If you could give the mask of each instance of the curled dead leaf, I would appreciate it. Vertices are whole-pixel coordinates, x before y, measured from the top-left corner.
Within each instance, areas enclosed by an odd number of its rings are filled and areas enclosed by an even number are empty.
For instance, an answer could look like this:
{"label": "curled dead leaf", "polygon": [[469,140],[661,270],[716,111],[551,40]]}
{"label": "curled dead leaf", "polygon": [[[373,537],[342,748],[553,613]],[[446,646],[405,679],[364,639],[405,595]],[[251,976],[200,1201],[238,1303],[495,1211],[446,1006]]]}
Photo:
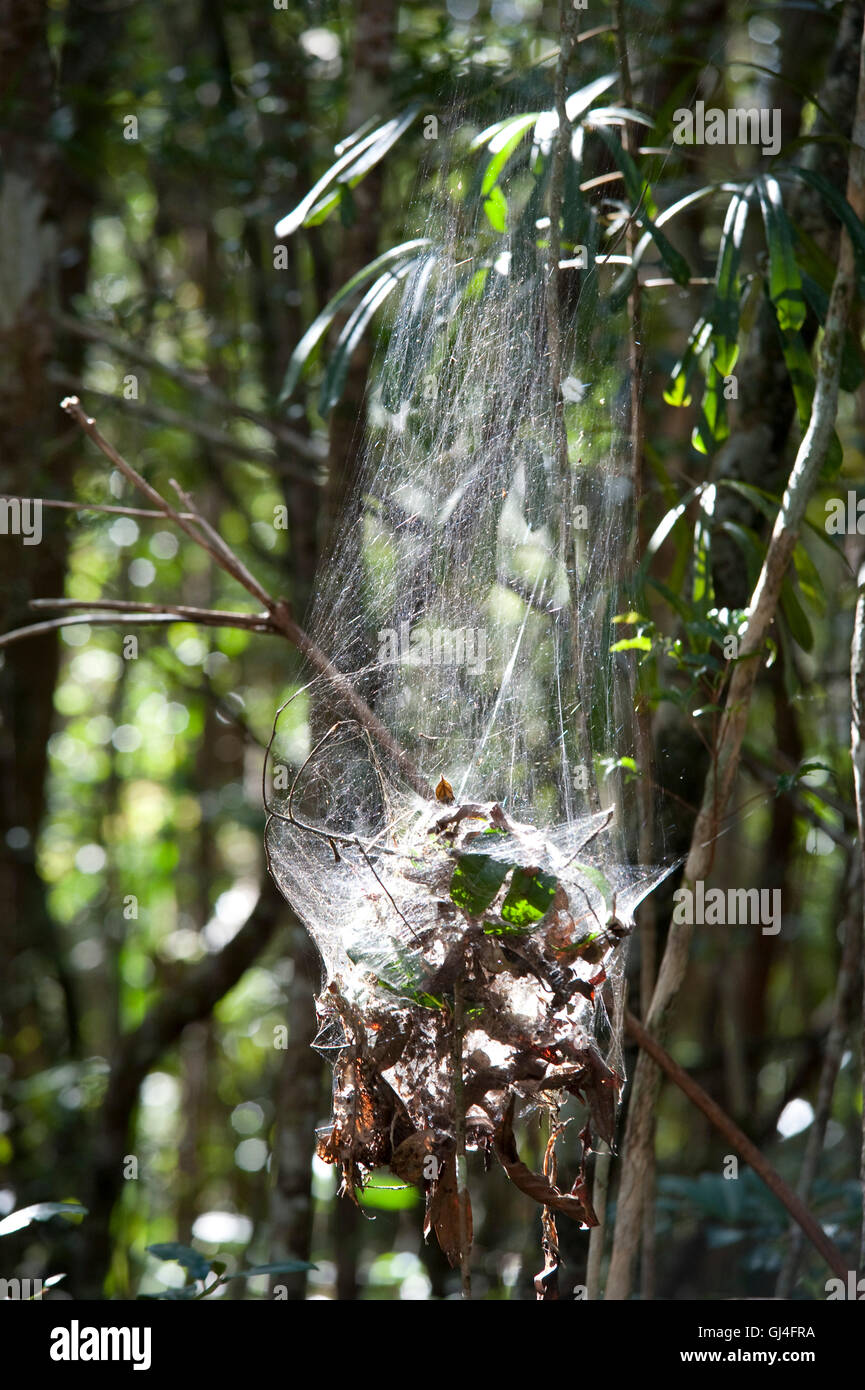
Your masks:
{"label": "curled dead leaf", "polygon": [[519,1158],[513,1131],[514,1100],[512,1096],[497,1129],[494,1144],[495,1152],[511,1181],[523,1192],[537,1202],[554,1210],[559,1211],[586,1226],[598,1226],[598,1220],[592,1208],[584,1183],[580,1178],[571,1193],[562,1193],[545,1175],[531,1171]]}

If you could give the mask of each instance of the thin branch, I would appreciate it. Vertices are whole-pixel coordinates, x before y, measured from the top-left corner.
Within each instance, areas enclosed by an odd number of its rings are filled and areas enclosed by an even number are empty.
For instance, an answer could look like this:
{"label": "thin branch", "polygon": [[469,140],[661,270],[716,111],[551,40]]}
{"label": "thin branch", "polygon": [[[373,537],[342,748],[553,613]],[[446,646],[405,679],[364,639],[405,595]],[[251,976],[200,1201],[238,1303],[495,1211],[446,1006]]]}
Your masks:
{"label": "thin branch", "polygon": [[652,1035],[630,1012],[626,1010],[625,1019],[627,1030],[639,1045],[724,1136],[781,1202],[836,1275],[846,1280],[848,1262],[792,1188],[788,1185],[748,1137],[708,1094],[666,1051]]}
{"label": "thin branch", "polygon": [[212,558],[217,559],[215,552],[202,538],[194,526],[179,513],[124,459],[110,442],[101,434],[94,419],[85,413],[77,396],[72,395],[63,399],[61,406],[93,441],[112,464],[191,539],[208,551]]}
{"label": "thin branch", "polygon": [[[635,572],[642,554],[641,531],[644,487],[643,436],[643,380],[644,370],[641,280],[637,272],[633,277],[628,296],[628,366],[630,382],[629,429],[633,517],[628,572]],[[639,816],[638,856],[641,863],[651,863],[654,837],[654,801],[649,772],[652,755],[651,717],[643,691],[638,687],[636,692],[635,730],[638,762],[643,775],[636,788]],[[641,1294],[649,1302],[654,1296],[655,1263],[654,1172],[654,1148],[653,1144],[645,1153],[644,1190],[643,1198],[645,1215],[642,1236]],[[653,901],[651,897],[640,908],[640,1006],[644,1015],[648,1013],[655,984],[657,964],[657,926]],[[616,34],[622,102],[628,111],[634,107],[624,0],[615,0]],[[625,120],[622,140],[625,153],[633,159],[639,142],[638,134],[630,120]],[[637,231],[634,219],[629,218],[626,228],[625,251],[632,264],[637,246]]]}
{"label": "thin branch", "polygon": [[30,600],[29,605],[32,609],[50,609],[63,610],[86,609],[109,611],[119,615],[130,613],[144,615],[148,614],[173,615],[190,621],[212,626],[223,623],[227,626],[237,627],[270,628],[268,613],[247,613],[231,610],[205,609],[187,605],[168,603],[149,603],[132,600],[101,599],[95,600],[81,600],[70,598],[41,598]]}
{"label": "thin branch", "polygon": [[[180,513],[128,463],[101,433],[94,420],[85,413],[78,398],[74,396],[65,399],[61,405],[118,470],[126,477],[158,508],[213,559],[216,564],[244,587],[267,609],[269,626],[262,619],[259,631],[276,631],[290,641],[349,706],[366,729],[395,762],[406,779],[418,795],[428,800],[434,800],[433,790],[414,762],[345,676],[296,622],[286,601],[271,596],[195,507],[188,495],[173,484],[195,519],[187,520],[188,513]],[[33,634],[33,630],[20,630],[7,636],[10,641]],[[53,627],[80,620],[66,619],[52,622]],[[138,621],[163,621],[153,616]]]}
{"label": "thin branch", "polygon": [[[824,833],[837,845],[847,851],[853,846],[853,839],[844,830],[840,830],[816,811],[808,802],[800,791],[792,786],[787,793],[791,798],[798,814]],[[748,752],[742,757],[742,762],[752,776],[768,788],[777,788],[777,776],[770,768]],[[808,788],[816,792],[820,790]]]}
{"label": "thin branch", "polygon": [[[114,505],[40,498],[39,502],[42,507],[66,510],[77,512],[86,511],[139,518],[165,520],[165,511]],[[5,500],[24,502],[32,499],[3,493]],[[188,520],[195,520],[190,514],[181,514]]]}
{"label": "thin branch", "polygon": [[190,495],[183,490],[172,477],[171,485],[181,500],[195,517],[196,521],[203,533],[210,541],[215,554],[222,557],[222,568],[232,575],[251,593],[267,606],[273,606],[273,602],[267,592],[251,572],[235,554],[211,524],[197,509]]}
{"label": "thin branch", "polygon": [[141,614],[140,616],[98,613],[93,612],[57,618],[15,629],[0,636],[0,648],[8,647],[17,641],[36,637],[71,626],[81,625],[94,626],[112,626],[117,624],[153,626],[175,623],[183,620],[171,615]]}

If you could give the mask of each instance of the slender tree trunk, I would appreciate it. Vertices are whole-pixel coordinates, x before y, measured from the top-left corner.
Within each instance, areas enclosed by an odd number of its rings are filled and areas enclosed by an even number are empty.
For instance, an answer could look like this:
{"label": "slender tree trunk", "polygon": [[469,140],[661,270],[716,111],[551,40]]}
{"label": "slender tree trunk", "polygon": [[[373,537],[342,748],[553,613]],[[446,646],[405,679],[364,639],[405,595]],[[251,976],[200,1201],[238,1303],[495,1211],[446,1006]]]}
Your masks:
{"label": "slender tree trunk", "polygon": [[[851,657],[851,748],[859,839],[860,868],[862,875],[862,959],[865,960],[865,564],[858,573],[858,590]],[[860,1173],[863,1201],[859,1259],[859,1270],[865,1269],[865,1110],[863,1111]],[[863,1087],[865,1091],[865,971],[863,972],[862,1045]],[[865,140],[865,131],[861,131],[860,139]]]}

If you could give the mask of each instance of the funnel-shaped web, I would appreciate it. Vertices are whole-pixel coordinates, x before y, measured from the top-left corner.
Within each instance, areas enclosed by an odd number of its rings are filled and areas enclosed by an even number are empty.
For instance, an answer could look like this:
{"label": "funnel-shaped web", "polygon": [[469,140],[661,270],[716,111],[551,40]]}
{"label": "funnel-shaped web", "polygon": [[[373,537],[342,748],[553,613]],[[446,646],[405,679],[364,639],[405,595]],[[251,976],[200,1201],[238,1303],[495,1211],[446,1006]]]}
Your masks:
{"label": "funnel-shaped web", "polygon": [[[622,657],[609,654],[632,523],[627,443],[620,435],[625,402],[621,324],[595,318],[597,269],[571,269],[560,274],[564,390],[557,400],[551,388],[547,301],[548,251],[531,197],[509,238],[465,225],[466,203],[453,212],[443,191],[433,197],[424,241],[401,266],[402,296],[383,365],[370,398],[370,436],[363,471],[321,581],[310,624],[310,635],[391,734],[403,764],[321,673],[304,690],[312,731],[309,758],[273,784],[267,838],[272,873],[320,948],[324,972],[318,1043],[335,1061],[334,1127],[319,1146],[354,1189],[368,1170],[384,1164],[427,1189],[428,1219],[452,1260],[461,1253],[452,1213],[457,1137],[495,1153],[528,1195],[591,1225],[594,1218],[580,1178],[567,1194],[519,1163],[510,1126],[514,1100],[556,1107],[570,1093],[588,1106],[584,1153],[596,1134],[611,1142],[622,1072],[620,1001],[623,951],[637,904],[662,874],[626,863],[624,821],[597,769],[602,759],[631,752],[632,681]],[[270,770],[282,762],[277,718]]]}

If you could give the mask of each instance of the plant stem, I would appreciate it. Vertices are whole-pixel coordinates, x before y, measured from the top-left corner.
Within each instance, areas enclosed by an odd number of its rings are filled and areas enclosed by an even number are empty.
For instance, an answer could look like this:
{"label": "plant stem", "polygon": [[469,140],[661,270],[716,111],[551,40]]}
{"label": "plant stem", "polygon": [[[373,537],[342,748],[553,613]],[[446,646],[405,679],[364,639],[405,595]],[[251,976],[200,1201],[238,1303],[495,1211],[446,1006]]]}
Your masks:
{"label": "plant stem", "polygon": [[588,772],[590,804],[596,811],[600,804],[594,781],[588,723],[584,709],[580,631],[580,597],[573,522],[574,498],[562,393],[563,349],[560,310],[561,223],[566,160],[569,155],[571,128],[567,113],[566,90],[567,71],[576,40],[578,18],[569,0],[559,0],[560,43],[555,82],[555,102],[557,125],[550,182],[550,217],[547,276],[545,290],[545,308],[554,445],[558,468],[561,553],[569,590],[569,645],[575,689],[576,712],[581,759]]}
{"label": "plant stem", "polygon": [[467,1214],[468,1193],[465,1112],[462,1053],[465,1022],[462,980],[458,978],[454,984],[453,1044],[452,1071],[455,1114],[454,1127],[456,1146],[456,1173],[460,1250],[460,1268],[463,1299],[471,1300],[470,1247]]}

